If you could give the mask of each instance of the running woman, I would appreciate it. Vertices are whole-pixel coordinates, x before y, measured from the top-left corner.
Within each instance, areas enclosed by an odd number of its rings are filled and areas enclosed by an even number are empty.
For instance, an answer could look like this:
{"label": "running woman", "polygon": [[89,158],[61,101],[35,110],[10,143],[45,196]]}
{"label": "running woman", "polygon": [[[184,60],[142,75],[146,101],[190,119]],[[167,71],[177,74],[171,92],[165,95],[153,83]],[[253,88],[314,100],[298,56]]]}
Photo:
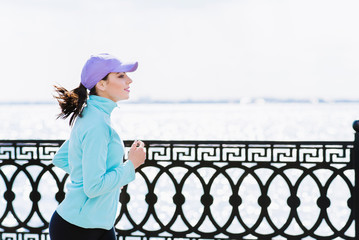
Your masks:
{"label": "running woman", "polygon": [[65,119],[70,117],[69,123],[72,128],[70,136],[59,149],[53,160],[54,165],[66,171],[70,176],[70,180],[65,198],[57,208],[52,217],[49,226],[51,240],[116,240],[114,226],[121,188],[135,179],[135,169],[145,162],[144,142],[137,140],[133,143],[128,154],[128,160],[123,162],[124,150],[123,141],[111,125],[110,115],[116,106],[118,101],[129,99],[131,79],[126,73],[136,71],[138,62],[130,63],[124,63],[112,55],[105,54],[92,55],[87,61],[82,69],[80,86],[70,91],[62,87],[55,86],[56,98],[61,108],[61,112],[58,117]]}

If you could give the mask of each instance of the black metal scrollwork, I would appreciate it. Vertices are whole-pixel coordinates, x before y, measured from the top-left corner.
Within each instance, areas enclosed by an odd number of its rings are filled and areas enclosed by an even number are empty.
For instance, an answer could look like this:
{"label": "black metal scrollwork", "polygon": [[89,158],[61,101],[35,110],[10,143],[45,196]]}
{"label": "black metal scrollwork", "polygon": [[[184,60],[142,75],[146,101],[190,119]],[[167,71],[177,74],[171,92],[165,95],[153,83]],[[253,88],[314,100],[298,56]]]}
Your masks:
{"label": "black metal scrollwork", "polygon": [[[281,142],[247,141],[145,141],[147,162],[137,170],[135,182],[125,186],[121,194],[116,227],[119,239],[205,239],[302,239],[308,237],[315,239],[358,239],[355,223],[359,221],[355,216],[355,168],[352,155],[354,142]],[[48,222],[56,206],[65,198],[68,175],[52,165],[51,159],[63,141],[17,141],[5,140],[0,142],[0,239],[48,239]],[[125,141],[125,145],[128,150],[132,141]]]}

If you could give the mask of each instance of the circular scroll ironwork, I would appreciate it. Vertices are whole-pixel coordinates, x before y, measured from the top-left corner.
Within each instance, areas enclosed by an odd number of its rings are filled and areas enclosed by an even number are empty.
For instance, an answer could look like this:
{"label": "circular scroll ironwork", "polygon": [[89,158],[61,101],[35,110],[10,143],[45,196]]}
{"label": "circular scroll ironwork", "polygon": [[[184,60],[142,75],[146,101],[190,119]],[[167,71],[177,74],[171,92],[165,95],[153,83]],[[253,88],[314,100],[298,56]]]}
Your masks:
{"label": "circular scroll ironwork", "polygon": [[[355,174],[350,154],[353,148],[353,143],[347,142],[272,142],[212,141],[145,141],[147,162],[137,170],[135,182],[123,188],[121,195],[116,227],[120,240],[129,237],[153,237],[165,239],[183,238],[188,239],[274,239],[278,237],[286,239],[301,239],[307,237],[318,239],[355,239],[353,205],[354,179]],[[18,236],[39,236],[47,234],[48,222],[54,207],[64,199],[68,175],[52,165],[50,160],[63,141],[1,141],[0,146],[0,231],[3,239],[18,239]],[[130,147],[131,141],[125,141],[126,148]]]}

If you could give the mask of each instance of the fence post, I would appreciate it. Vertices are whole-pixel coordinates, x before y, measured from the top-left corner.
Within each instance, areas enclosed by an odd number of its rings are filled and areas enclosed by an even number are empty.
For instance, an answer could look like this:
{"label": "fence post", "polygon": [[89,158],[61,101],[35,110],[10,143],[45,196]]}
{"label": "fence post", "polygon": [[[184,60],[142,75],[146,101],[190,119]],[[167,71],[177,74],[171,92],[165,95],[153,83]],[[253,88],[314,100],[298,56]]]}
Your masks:
{"label": "fence post", "polygon": [[354,145],[353,143],[352,161],[354,166],[355,176],[355,183],[354,190],[352,198],[352,204],[355,223],[355,239],[358,239],[359,233],[359,208],[357,204],[359,200],[359,120],[357,120],[353,122],[353,129],[355,130]]}

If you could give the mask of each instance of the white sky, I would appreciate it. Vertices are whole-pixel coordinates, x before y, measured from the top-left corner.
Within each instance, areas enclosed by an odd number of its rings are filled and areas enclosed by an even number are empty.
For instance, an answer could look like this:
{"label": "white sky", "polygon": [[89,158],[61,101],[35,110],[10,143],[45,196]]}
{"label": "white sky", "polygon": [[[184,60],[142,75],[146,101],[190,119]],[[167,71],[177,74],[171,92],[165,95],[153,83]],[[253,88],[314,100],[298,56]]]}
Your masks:
{"label": "white sky", "polygon": [[1,84],[0,101],[47,101],[52,99],[52,85],[57,83],[71,89],[79,85],[81,68],[88,57],[93,53],[108,52],[123,60],[139,60],[139,69],[130,75],[134,81],[131,90],[131,98],[174,99],[236,99],[244,97],[311,98],[336,98],[359,99],[359,0],[353,0],[149,0],[0,0],[0,64]]}

